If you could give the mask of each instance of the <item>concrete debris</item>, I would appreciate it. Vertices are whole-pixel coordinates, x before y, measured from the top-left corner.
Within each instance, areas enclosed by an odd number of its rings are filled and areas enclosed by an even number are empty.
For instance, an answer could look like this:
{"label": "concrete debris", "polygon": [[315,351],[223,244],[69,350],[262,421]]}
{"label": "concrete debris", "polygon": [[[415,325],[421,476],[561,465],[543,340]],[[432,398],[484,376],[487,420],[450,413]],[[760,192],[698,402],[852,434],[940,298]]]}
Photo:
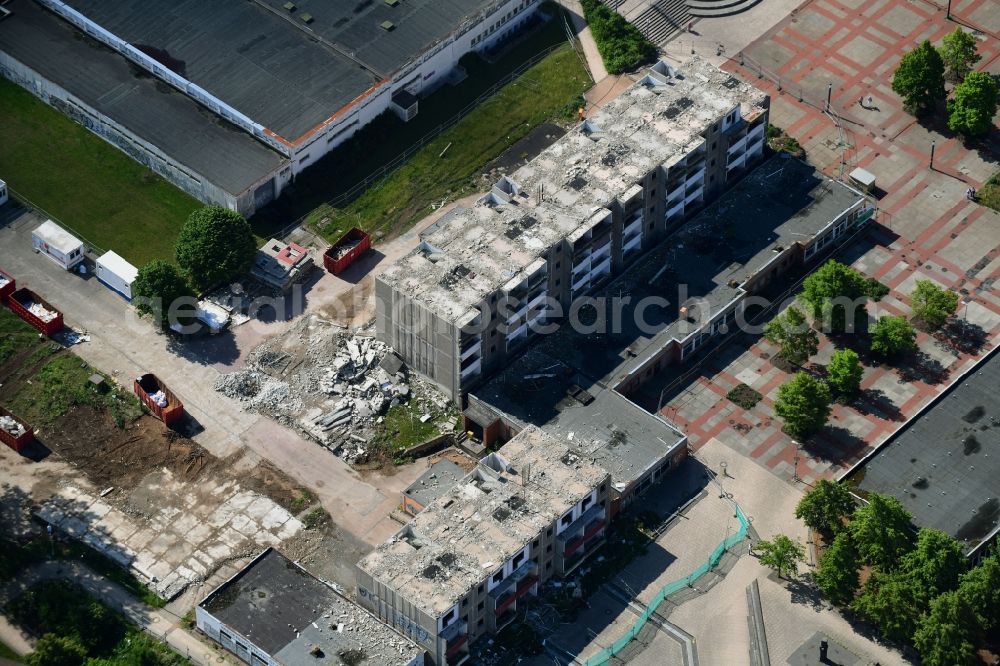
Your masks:
{"label": "concrete debris", "polygon": [[25,427],[10,416],[2,415],[4,416],[0,416],[0,429],[6,432],[16,438],[22,436],[26,431]]}
{"label": "concrete debris", "polygon": [[56,318],[57,314],[47,309],[39,303],[32,302],[25,307],[30,312],[44,322],[48,323]]}
{"label": "concrete debris", "polygon": [[0,288],[4,287],[5,286],[10,283],[10,280],[0,275]]}
{"label": "concrete debris", "polygon": [[[302,317],[287,333],[267,341],[248,355],[245,369],[219,378],[215,385],[216,390],[243,403],[248,410],[264,414],[300,432],[351,462],[365,457],[367,446],[387,410],[411,399],[414,394],[414,385],[399,357],[385,344],[375,339],[372,330],[353,332],[315,315]],[[448,407],[447,399],[428,387],[420,386],[420,404],[423,411],[444,410]]]}

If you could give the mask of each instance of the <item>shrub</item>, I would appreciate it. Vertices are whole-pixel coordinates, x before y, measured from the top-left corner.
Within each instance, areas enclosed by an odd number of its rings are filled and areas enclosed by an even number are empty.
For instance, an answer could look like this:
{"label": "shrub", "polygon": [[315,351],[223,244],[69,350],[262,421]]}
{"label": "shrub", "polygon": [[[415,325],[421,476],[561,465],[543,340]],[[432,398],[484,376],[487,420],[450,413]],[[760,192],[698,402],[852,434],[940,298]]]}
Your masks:
{"label": "shrub", "polygon": [[742,383],[731,389],[727,394],[727,398],[737,405],[746,410],[750,410],[762,399],[762,395],[751,387]]}
{"label": "shrub", "polygon": [[633,25],[622,16],[597,0],[581,0],[585,18],[590,27],[605,65],[609,73],[618,74],[635,69],[639,66],[654,61],[658,54],[657,48]]}

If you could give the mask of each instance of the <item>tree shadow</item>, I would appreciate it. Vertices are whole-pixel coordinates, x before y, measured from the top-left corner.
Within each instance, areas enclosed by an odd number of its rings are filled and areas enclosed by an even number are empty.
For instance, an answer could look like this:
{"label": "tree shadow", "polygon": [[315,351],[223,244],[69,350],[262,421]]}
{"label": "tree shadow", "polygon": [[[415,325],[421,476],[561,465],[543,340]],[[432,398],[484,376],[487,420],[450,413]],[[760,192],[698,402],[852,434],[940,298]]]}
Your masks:
{"label": "tree shadow", "polygon": [[959,353],[978,355],[988,343],[988,334],[981,326],[963,319],[951,319],[934,334],[935,340],[946,347]]}
{"label": "tree shadow", "polygon": [[916,381],[922,381],[928,384],[935,385],[945,382],[950,375],[950,371],[942,365],[939,361],[920,349],[901,359],[895,366],[898,373],[900,383],[908,383]]}
{"label": "tree shadow", "polygon": [[866,442],[852,433],[845,427],[833,425],[829,425],[803,442],[803,448],[810,456],[824,460],[837,465],[844,466],[860,458],[863,453],[867,448]]}
{"label": "tree shadow", "polygon": [[227,329],[218,333],[201,335],[183,336],[170,335],[167,342],[168,351],[192,362],[202,365],[233,365],[241,356],[234,336],[231,330]]}
{"label": "tree shadow", "polygon": [[789,579],[778,579],[775,575],[771,580],[775,580],[781,584],[789,591],[791,603],[799,605],[807,606],[812,609],[817,613],[828,609],[829,605],[824,601],[820,592],[807,576],[799,576]]}
{"label": "tree shadow", "polygon": [[849,403],[856,411],[864,415],[873,415],[885,420],[895,421],[899,422],[905,420],[903,413],[881,389],[871,388],[862,391],[854,400]]}

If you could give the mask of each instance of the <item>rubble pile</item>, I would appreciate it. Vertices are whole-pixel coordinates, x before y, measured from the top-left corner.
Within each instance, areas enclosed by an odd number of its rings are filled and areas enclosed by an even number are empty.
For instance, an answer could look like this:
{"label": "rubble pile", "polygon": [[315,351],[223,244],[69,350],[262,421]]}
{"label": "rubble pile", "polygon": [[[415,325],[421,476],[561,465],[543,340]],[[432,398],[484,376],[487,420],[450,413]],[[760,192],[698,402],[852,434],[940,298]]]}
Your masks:
{"label": "rubble pile", "polygon": [[27,310],[44,322],[48,323],[54,320],[57,316],[57,314],[47,309],[39,303],[31,302],[25,306]]}
{"label": "rubble pile", "polygon": [[166,395],[163,390],[159,390],[154,393],[149,395],[150,399],[156,404],[160,407],[166,407],[168,403],[168,399]]}
{"label": "rubble pile", "polygon": [[330,250],[330,254],[332,254],[335,259],[340,259],[348,254],[359,245],[361,244],[361,240],[349,240],[337,245]]}
{"label": "rubble pile", "polygon": [[373,331],[350,332],[344,328],[314,315],[304,317],[286,333],[263,344],[248,355],[245,369],[219,378],[214,386],[216,390],[245,404],[248,410],[271,416],[280,422],[301,432],[351,462],[365,455],[367,445],[387,410],[408,400],[413,389],[402,361],[388,346],[375,339]]}
{"label": "rubble pile", "polygon": [[0,429],[6,432],[16,438],[18,438],[25,434],[26,428],[12,417],[4,415],[0,415]]}
{"label": "rubble pile", "polygon": [[0,288],[4,287],[5,286],[10,283],[10,279],[7,278],[2,275],[0,275]]}

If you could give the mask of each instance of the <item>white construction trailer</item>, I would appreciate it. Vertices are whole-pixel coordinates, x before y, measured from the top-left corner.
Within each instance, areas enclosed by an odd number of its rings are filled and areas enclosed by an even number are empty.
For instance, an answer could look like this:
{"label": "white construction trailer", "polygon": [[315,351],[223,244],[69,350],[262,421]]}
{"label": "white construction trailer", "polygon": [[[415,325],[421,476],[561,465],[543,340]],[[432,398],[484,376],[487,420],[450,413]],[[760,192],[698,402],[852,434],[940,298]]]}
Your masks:
{"label": "white construction trailer", "polygon": [[45,255],[66,270],[70,270],[84,260],[84,243],[49,219],[32,232],[32,240],[35,250]]}
{"label": "white construction trailer", "polygon": [[0,205],[5,204],[8,200],[8,189],[6,183],[2,180],[0,180]]}
{"label": "white construction trailer", "polygon": [[108,251],[96,260],[96,273],[98,280],[111,289],[131,301],[132,297],[132,285],[138,275],[138,269],[113,251]]}

